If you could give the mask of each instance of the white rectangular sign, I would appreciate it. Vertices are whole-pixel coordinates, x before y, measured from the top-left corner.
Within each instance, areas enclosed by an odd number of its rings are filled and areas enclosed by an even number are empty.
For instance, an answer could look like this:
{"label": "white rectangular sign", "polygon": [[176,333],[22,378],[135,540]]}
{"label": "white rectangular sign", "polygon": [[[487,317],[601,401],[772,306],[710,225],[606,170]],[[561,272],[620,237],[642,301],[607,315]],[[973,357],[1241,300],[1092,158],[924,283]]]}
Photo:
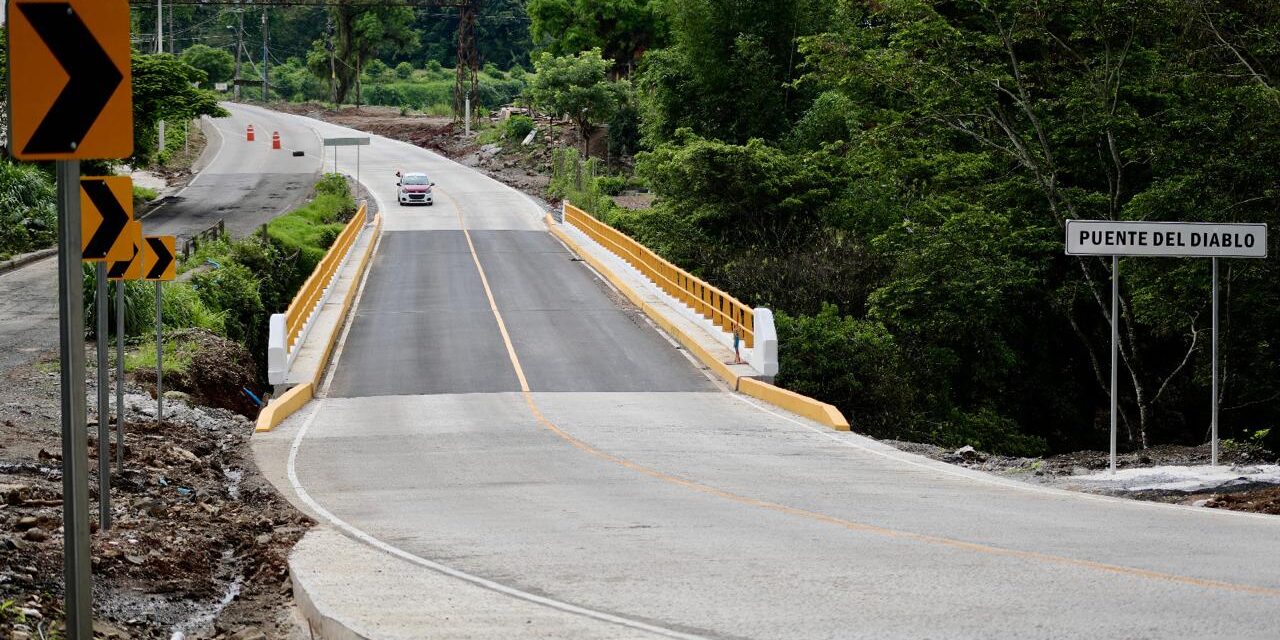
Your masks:
{"label": "white rectangular sign", "polygon": [[366,146],[370,145],[370,138],[366,137],[361,138],[324,138],[324,146]]}
{"label": "white rectangular sign", "polygon": [[1222,224],[1212,223],[1148,222],[1126,222],[1091,220],[1068,220],[1066,224],[1066,254],[1071,255],[1098,256],[1211,257],[1230,258],[1267,258],[1267,225],[1260,223]]}

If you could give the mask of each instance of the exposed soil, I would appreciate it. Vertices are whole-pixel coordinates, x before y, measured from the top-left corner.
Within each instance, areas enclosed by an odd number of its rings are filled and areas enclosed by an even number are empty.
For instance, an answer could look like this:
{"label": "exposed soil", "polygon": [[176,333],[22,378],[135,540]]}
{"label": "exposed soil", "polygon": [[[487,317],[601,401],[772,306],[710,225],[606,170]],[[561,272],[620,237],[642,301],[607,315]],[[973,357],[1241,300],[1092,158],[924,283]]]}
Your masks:
{"label": "exposed soil", "polygon": [[[446,118],[420,115],[400,115],[399,109],[388,107],[345,107],[340,111],[316,104],[278,103],[270,105],[272,109],[313,118],[405,142],[434,151],[467,166],[474,168],[502,182],[537,198],[544,197],[551,169],[551,147],[545,138],[549,123],[544,119],[538,126],[543,136],[528,147],[515,143],[484,145],[478,144],[475,134],[467,138],[463,125]],[[561,123],[556,123],[557,145],[574,144],[572,129]]]}
{"label": "exposed soil", "polygon": [[[90,465],[94,615],[99,637],[140,638],[222,638],[289,637],[292,602],[286,562],[288,552],[311,524],[258,475],[247,443],[253,426],[246,417],[227,410],[188,405],[175,398],[166,400],[166,420],[155,421],[155,400],[131,380],[126,387],[125,469],[113,475],[111,501],[114,524],[108,532],[98,531],[96,391],[92,366],[88,374]],[[0,569],[0,638],[46,638],[61,625],[63,559],[61,446],[58,421],[59,387],[56,352],[0,372]],[[211,363],[234,354],[209,353]]]}
{"label": "exposed soil", "polygon": [[[1104,471],[1109,467],[1109,453],[1100,451],[1082,451],[1041,458],[1022,458],[987,454],[967,447],[954,451],[931,445],[898,441],[885,441],[898,449],[952,464],[1033,483],[1085,490],[1069,481],[1072,477]],[[1143,500],[1263,513],[1280,514],[1280,487],[1259,483],[1247,483],[1205,491],[1153,490],[1127,491],[1097,489],[1097,493]],[[1207,466],[1211,459],[1210,445],[1193,446],[1162,445],[1142,451],[1118,454],[1117,469],[1147,468],[1169,466]],[[1238,445],[1224,446],[1220,452],[1220,464],[1229,467],[1243,468],[1252,465],[1275,463],[1278,455],[1258,446]]]}

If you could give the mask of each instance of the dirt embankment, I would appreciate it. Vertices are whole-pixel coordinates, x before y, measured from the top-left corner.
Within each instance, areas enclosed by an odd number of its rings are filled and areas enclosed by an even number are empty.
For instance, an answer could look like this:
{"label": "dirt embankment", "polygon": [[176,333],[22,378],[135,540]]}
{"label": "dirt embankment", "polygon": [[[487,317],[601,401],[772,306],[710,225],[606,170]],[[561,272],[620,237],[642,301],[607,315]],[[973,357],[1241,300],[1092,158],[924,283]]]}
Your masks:
{"label": "dirt embankment", "polygon": [[[96,394],[93,368],[89,369],[90,499],[94,532],[92,539],[94,614],[100,637],[170,639],[179,633],[186,638],[281,638],[290,635],[292,602],[286,562],[288,551],[312,524],[259,476],[247,444],[253,427],[248,418],[228,410],[190,406],[176,397],[166,400],[166,420],[155,420],[155,401],[143,386],[128,383],[124,471],[113,475],[111,500],[114,524],[109,531],[98,531]],[[0,580],[0,638],[50,638],[62,622],[62,474],[58,418],[59,388],[56,354],[46,354],[33,362],[0,372]]]}
{"label": "dirt embankment", "polygon": [[[465,135],[463,125],[446,118],[417,115],[400,115],[399,110],[388,107],[345,107],[339,111],[313,104],[281,103],[269,105],[271,109],[309,117],[405,142],[434,151],[467,166],[474,168],[506,184],[541,199],[550,181],[551,163],[551,146],[542,142],[528,146],[507,142],[484,146]],[[559,140],[558,144],[572,144],[573,138]],[[557,125],[558,135],[565,135]]]}
{"label": "dirt embankment", "polygon": [[[931,445],[887,440],[894,447],[940,461],[1031,483],[1135,499],[1280,515],[1280,487],[1273,484],[1274,473],[1263,473],[1277,465],[1277,455],[1259,446],[1232,444],[1221,448],[1218,471],[1210,470],[1211,452],[1209,445],[1191,446],[1164,445],[1117,455],[1117,468],[1123,474],[1134,475],[1139,470],[1151,470],[1154,481],[1108,482],[1103,472],[1109,468],[1109,453],[1099,451],[1083,451],[1040,458],[1024,458],[992,455],[967,447],[954,451]],[[1250,478],[1267,478],[1267,481],[1255,481]]]}

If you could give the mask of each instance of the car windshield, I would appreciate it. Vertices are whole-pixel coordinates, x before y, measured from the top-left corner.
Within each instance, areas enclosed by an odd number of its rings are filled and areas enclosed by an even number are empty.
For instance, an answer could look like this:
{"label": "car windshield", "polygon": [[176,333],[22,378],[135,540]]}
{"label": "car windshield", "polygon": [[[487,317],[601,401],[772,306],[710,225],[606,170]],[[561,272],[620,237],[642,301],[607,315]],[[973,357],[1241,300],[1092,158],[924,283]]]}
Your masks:
{"label": "car windshield", "polygon": [[406,185],[428,185],[428,178],[424,175],[415,175],[412,174],[404,176],[402,182]]}

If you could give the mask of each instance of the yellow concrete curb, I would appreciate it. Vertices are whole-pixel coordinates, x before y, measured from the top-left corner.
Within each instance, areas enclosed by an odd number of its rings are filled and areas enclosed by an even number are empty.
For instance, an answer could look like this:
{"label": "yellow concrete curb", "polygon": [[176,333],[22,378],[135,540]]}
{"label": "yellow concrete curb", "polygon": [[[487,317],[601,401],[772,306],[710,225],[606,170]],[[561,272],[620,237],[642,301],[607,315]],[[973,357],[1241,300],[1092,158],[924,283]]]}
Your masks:
{"label": "yellow concrete curb", "polygon": [[272,400],[259,414],[254,432],[268,432],[279,426],[285,419],[305,406],[313,397],[314,388],[312,383],[304,383],[289,390],[278,398]]}
{"label": "yellow concrete curb", "polygon": [[254,432],[270,432],[281,424],[287,418],[301,409],[314,398],[314,390],[319,388],[330,357],[338,337],[341,333],[362,278],[382,230],[382,214],[375,215],[373,234],[360,260],[352,285],[343,299],[342,311],[340,316],[343,320],[335,325],[333,332],[325,340],[324,353],[312,382],[307,382],[292,388],[278,398],[272,400],[259,414]]}
{"label": "yellow concrete curb", "polygon": [[752,378],[742,378],[739,384],[739,392],[758,399],[814,421],[838,431],[851,431],[850,426],[847,420],[836,407]]}
{"label": "yellow concrete curb", "polygon": [[585,250],[548,215],[545,220],[550,232],[566,244],[586,262],[606,278],[634,304],[641,309],[657,324],[729,385],[732,390],[740,392],[819,423],[838,431],[851,431],[847,420],[836,407],[752,378],[739,376],[692,337],[657,311],[630,286],[601,261]]}

